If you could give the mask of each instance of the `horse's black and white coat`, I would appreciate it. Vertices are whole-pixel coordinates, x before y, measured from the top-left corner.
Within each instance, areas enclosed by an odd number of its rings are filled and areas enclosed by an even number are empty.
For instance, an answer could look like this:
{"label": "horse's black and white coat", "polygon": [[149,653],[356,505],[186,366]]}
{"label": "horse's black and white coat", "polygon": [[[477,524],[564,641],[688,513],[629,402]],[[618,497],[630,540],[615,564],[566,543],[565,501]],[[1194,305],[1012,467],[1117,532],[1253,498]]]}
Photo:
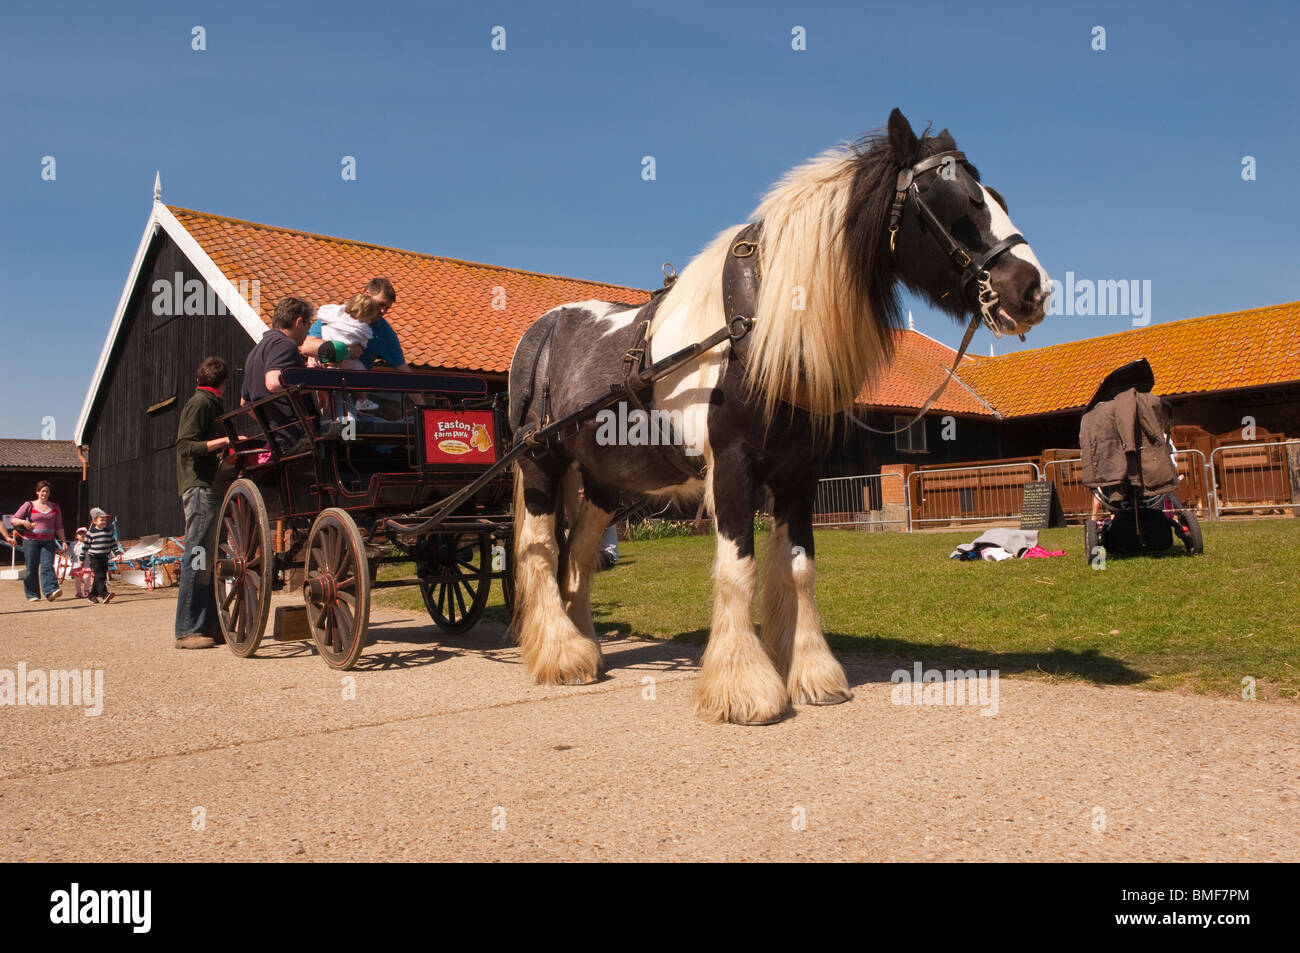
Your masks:
{"label": "horse's black and white coat", "polygon": [[[717,524],[713,618],[695,698],[696,713],[710,720],[751,724],[777,721],[794,704],[834,704],[852,697],[847,679],[823,637],[814,591],[815,557],[811,512],[829,431],[887,357],[899,315],[896,287],[900,280],[960,320],[975,305],[956,268],[907,208],[892,252],[886,225],[898,171],[956,145],[947,133],[918,137],[896,109],[884,134],[826,153],[786,175],[753,215],[762,224],[761,283],[743,358],[726,342],[655,384],[648,406],[673,420],[678,447],[610,443],[595,419],[546,453],[521,460],[515,482],[515,628],[529,675],[542,684],[586,683],[598,677],[601,656],[590,613],[590,586],[601,536],[622,496],[704,498]],[[520,340],[510,370],[510,420],[517,434],[538,427],[604,395],[625,377],[624,354],[636,343],[639,306],[586,300],[545,314]],[[688,265],[657,307],[649,338],[650,360],[661,359],[725,326],[721,273],[741,225],[726,230]],[[949,180],[931,172],[924,181],[925,200],[963,245],[980,252],[1015,231],[999,195],[982,187],[972,166]],[[988,266],[1004,331],[1022,332],[1043,319],[1051,284],[1027,245],[1022,243]],[[761,637],[750,620],[758,583],[752,521],[764,487],[773,493],[774,529],[764,564]],[[568,532],[556,532],[562,515]]]}

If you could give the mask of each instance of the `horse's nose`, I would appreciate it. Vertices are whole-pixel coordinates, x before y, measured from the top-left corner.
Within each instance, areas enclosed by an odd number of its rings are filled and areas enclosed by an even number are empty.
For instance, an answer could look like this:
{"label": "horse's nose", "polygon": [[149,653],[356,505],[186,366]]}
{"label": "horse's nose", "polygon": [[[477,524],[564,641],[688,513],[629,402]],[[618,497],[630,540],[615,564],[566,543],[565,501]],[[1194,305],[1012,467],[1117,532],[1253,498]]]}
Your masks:
{"label": "horse's nose", "polygon": [[1027,316],[1025,323],[1031,325],[1039,324],[1045,317],[1048,303],[1052,293],[1051,285],[1034,284],[1026,288],[1021,301],[1023,313]]}

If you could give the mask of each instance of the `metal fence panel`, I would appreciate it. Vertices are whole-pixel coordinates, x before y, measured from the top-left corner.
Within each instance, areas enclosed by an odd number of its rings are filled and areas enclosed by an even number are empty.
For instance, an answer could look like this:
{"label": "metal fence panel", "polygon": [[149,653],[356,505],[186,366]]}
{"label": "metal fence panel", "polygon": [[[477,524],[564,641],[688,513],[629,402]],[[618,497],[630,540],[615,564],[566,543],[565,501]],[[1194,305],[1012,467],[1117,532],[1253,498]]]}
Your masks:
{"label": "metal fence panel", "polygon": [[1300,439],[1264,443],[1246,443],[1216,447],[1211,453],[1209,467],[1218,512],[1253,512],[1259,515],[1279,515],[1279,511],[1300,516]]}
{"label": "metal fence panel", "polygon": [[815,527],[864,529],[887,528],[906,530],[910,528],[906,483],[900,473],[886,473],[819,479],[814,505],[813,522]]}
{"label": "metal fence panel", "polygon": [[909,496],[917,513],[912,520],[913,525],[929,523],[978,522],[1020,518],[1024,483],[1042,479],[1040,467],[1031,462],[931,469],[913,471],[908,478]]}

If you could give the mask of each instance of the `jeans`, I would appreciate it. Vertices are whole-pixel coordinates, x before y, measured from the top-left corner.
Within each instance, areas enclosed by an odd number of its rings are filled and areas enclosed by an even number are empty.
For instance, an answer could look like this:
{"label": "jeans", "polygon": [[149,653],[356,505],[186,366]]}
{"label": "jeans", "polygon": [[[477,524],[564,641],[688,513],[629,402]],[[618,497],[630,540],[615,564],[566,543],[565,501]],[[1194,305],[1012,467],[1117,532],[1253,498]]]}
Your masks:
{"label": "jeans", "polygon": [[54,568],[54,557],[57,546],[56,541],[23,538],[23,549],[26,572],[24,579],[25,592],[28,599],[40,598],[42,595],[47,596],[58,588],[56,574]]}
{"label": "jeans", "polygon": [[192,487],[182,494],[185,519],[185,549],[182,557],[174,635],[178,639],[193,635],[212,635],[219,631],[212,572],[216,551],[208,537],[220,502],[213,490],[202,487]]}

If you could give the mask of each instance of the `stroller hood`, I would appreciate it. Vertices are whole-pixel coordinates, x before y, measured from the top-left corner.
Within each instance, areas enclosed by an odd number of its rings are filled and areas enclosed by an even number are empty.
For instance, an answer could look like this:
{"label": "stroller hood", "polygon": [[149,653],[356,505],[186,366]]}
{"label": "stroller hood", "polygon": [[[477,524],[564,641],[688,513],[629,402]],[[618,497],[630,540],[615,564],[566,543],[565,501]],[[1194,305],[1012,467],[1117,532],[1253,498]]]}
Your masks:
{"label": "stroller hood", "polygon": [[1081,420],[1080,445],[1082,464],[1082,481],[1085,486],[1103,488],[1112,499],[1124,495],[1129,487],[1147,494],[1171,492],[1177,489],[1179,479],[1176,466],[1171,458],[1168,435],[1169,411],[1165,401],[1150,393],[1155,381],[1149,363],[1143,359],[1124,366],[1106,376]]}
{"label": "stroller hood", "polygon": [[1085,409],[1085,413],[1092,410],[1100,402],[1112,400],[1121,393],[1133,388],[1142,393],[1150,393],[1155,384],[1153,371],[1147,359],[1141,358],[1114,370],[1104,378]]}

